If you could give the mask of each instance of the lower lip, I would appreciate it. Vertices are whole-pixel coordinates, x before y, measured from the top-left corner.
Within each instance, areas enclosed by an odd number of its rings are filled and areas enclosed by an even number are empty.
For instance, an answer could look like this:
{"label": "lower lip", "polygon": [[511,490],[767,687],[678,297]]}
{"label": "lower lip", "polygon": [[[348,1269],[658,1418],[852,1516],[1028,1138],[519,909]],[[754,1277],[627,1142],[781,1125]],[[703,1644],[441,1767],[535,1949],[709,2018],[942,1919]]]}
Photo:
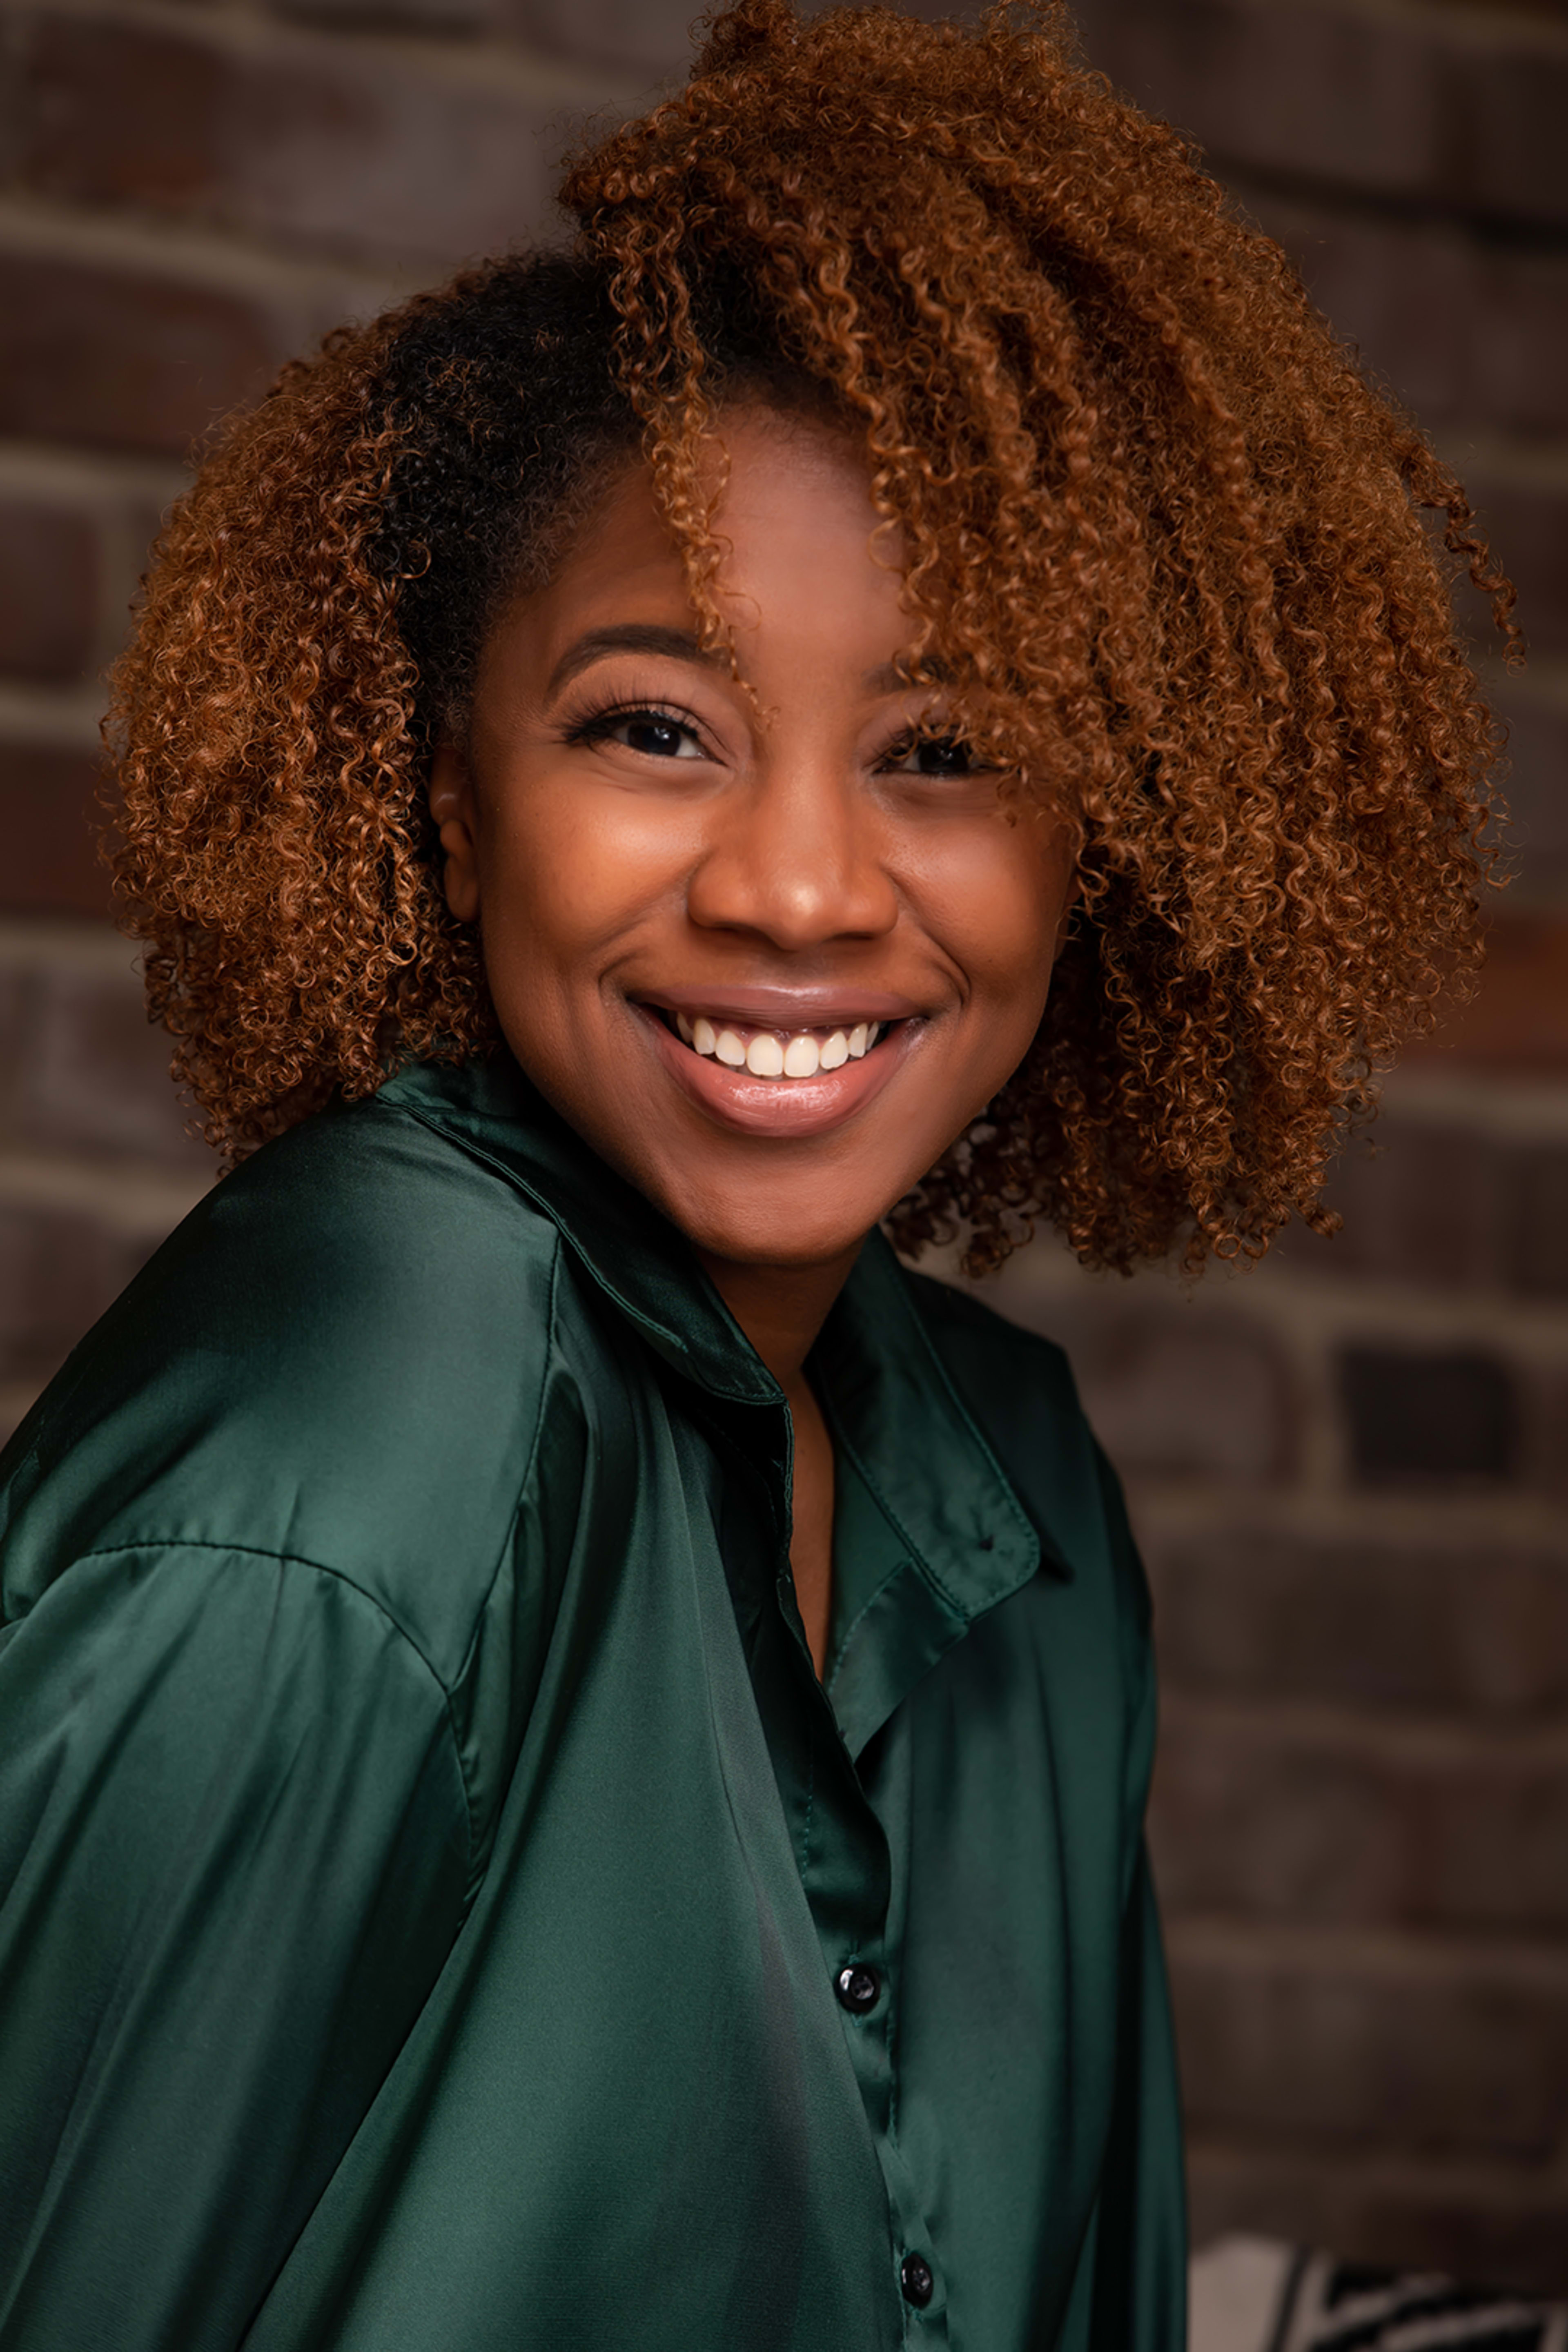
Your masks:
{"label": "lower lip", "polygon": [[831,1132],[875,1100],[895,1074],[912,1045],[921,1023],[905,1019],[863,1056],[810,1078],[762,1080],[744,1069],[735,1070],[713,1057],[700,1055],[681,1043],[655,1013],[640,1004],[635,1006],[675,1080],[701,1110],[731,1131],[761,1138],[805,1139]]}

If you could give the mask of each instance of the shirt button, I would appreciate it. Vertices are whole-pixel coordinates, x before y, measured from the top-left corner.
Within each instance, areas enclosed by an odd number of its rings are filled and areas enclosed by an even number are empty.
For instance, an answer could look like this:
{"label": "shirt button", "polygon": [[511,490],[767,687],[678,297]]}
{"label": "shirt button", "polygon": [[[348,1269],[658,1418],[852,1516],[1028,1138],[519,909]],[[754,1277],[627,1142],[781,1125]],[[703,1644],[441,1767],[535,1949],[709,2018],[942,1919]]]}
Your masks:
{"label": "shirt button", "polygon": [[910,2253],[904,2258],[900,2270],[900,2286],[906,2300],[913,2305],[922,2308],[930,2303],[934,2288],[934,2276],[930,2263],[920,2253]]}
{"label": "shirt button", "polygon": [[840,1969],[836,1979],[836,1994],[845,2010],[855,2015],[865,2015],[877,2004],[881,1990],[881,1980],[876,1969],[863,1963],[852,1963]]}

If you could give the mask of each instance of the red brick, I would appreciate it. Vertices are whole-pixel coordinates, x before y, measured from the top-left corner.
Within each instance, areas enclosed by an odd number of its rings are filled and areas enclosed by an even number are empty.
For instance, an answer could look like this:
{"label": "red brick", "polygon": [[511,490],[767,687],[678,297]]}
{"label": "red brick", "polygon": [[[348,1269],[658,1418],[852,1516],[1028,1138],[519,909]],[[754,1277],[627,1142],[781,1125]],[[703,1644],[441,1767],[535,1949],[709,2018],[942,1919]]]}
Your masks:
{"label": "red brick", "polygon": [[256,55],[192,33],[153,30],[74,16],[42,18],[34,28],[31,57],[32,131],[23,166],[31,187],[55,197],[168,212],[301,247],[423,258],[440,268],[473,253],[500,248],[542,228],[551,201],[545,139],[562,111],[509,87],[502,77],[456,79],[393,54],[287,39]]}
{"label": "red brick", "polygon": [[1336,1349],[1335,1373],[1352,1475],[1359,1485],[1376,1487],[1484,1487],[1510,1481],[1519,1467],[1523,1448],[1521,1388],[1512,1367],[1490,1351],[1474,1348],[1404,1347],[1382,1340]]}
{"label": "red brick", "polygon": [[1209,1479],[1242,1487],[1271,1483],[1288,1475],[1292,1459],[1293,1399],[1289,1371],[1266,1332],[1245,1318],[1199,1307],[1176,1297],[1167,1306],[1114,1307],[1102,1297],[1071,1302],[1056,1296],[1040,1300],[1030,1291],[1026,1258],[991,1292],[1002,1311],[1067,1346],[1089,1419],[1121,1470],[1133,1478]]}
{"label": "red brick", "polygon": [[220,289],[173,278],[8,254],[0,256],[0,433],[131,452],[179,456],[225,412],[260,393],[287,349],[279,323],[258,304]]}
{"label": "red brick", "polygon": [[1544,1143],[1518,1149],[1509,1156],[1505,1210],[1506,1270],[1510,1287],[1524,1295],[1568,1299],[1568,1145]]}
{"label": "red brick", "polygon": [[1340,1231],[1325,1241],[1294,1225],[1276,1243],[1273,1257],[1294,1272],[1338,1281],[1361,1273],[1445,1290],[1474,1287],[1498,1279],[1502,1190],[1501,1157],[1490,1136],[1473,1127],[1436,1124],[1403,1118],[1396,1108],[1387,1110],[1341,1153],[1325,1188],[1324,1202],[1343,1219]]}
{"label": "red brick", "polygon": [[1298,1699],[1519,1720],[1568,1708],[1568,1543],[1529,1545],[1503,1538],[1471,1544],[1446,1537],[1436,1526],[1427,1538],[1380,1542],[1374,1538],[1315,1540],[1264,1525],[1240,1525],[1159,1538],[1149,1545],[1162,1671],[1174,1688],[1241,1697]]}
{"label": "red brick", "polygon": [[91,1217],[75,1212],[0,1202],[0,1381],[40,1382],[51,1377],[71,1348],[116,1297],[154,1244],[110,1231]]}
{"label": "red brick", "polygon": [[1317,209],[1281,198],[1267,189],[1245,191],[1248,211],[1287,250],[1316,303],[1341,336],[1357,349],[1363,362],[1427,424],[1475,412],[1472,319],[1478,296],[1479,257],[1473,243],[1454,232],[1342,209]]}
{"label": "red brick", "polygon": [[1487,967],[1478,994],[1469,1004],[1448,1013],[1433,1037],[1406,1047],[1405,1061],[1436,1069],[1472,1069],[1493,1075],[1512,1074],[1545,1079],[1568,1077],[1568,920],[1549,913],[1521,911],[1496,917],[1489,929]]}
{"label": "red brick", "polygon": [[[699,12],[689,0],[512,0],[511,19],[526,39],[548,53],[625,75],[669,78],[684,70],[694,51],[689,29]],[[916,8],[908,13],[929,15],[931,10]]]}
{"label": "red brick", "polygon": [[1493,706],[1509,728],[1508,772],[1505,787],[1510,813],[1507,838],[1517,877],[1511,894],[1514,903],[1560,901],[1568,913],[1568,709],[1533,697],[1526,685],[1510,682],[1492,695]]}
{"label": "red brick", "polygon": [[97,535],[89,519],[71,509],[28,499],[0,499],[0,670],[37,680],[71,680],[88,669],[96,650],[100,564]]}
{"label": "red brick", "polygon": [[1319,307],[1370,368],[1426,425],[1455,422],[1528,436],[1557,436],[1563,422],[1563,383],[1568,380],[1568,259],[1555,253],[1521,252],[1479,236],[1455,221],[1439,225],[1335,206],[1314,206],[1243,184],[1247,210],[1288,251]]}
{"label": "red brick", "polygon": [[1568,2124],[1568,1967],[1515,1963],[1479,1949],[1449,1966],[1434,1968],[1412,1949],[1408,1967],[1394,1954],[1363,1961],[1353,1950],[1284,1949],[1279,1943],[1205,1937],[1177,1924],[1170,1933],[1172,1977],[1187,2113],[1199,2129],[1266,2129],[1276,2137],[1437,2152],[1473,2149],[1537,2160],[1552,2151]]}
{"label": "red brick", "polygon": [[1568,111],[1568,56],[1560,46],[1521,45],[1500,50],[1487,49],[1465,60],[1466,119],[1472,127],[1473,145],[1467,197],[1479,211],[1534,223],[1568,227],[1568,178],[1563,172],[1563,125]]}
{"label": "red brick", "polygon": [[356,32],[382,28],[444,34],[482,32],[505,26],[509,13],[505,0],[273,0],[274,14],[289,19],[316,26]]}
{"label": "red brick", "polygon": [[1151,1822],[1162,1898],[1168,1916],[1206,1912],[1321,1925],[1562,1932],[1568,1928],[1568,1750],[1506,1736],[1428,1738],[1416,1744],[1390,1738],[1378,1719],[1326,1726],[1167,1698]]}
{"label": "red brick", "polygon": [[64,1154],[111,1155],[165,1162],[199,1173],[211,1168],[211,1154],[185,1132],[186,1118],[169,1076],[170,1040],[147,1019],[130,942],[125,942],[122,974],[39,955],[32,963],[11,960],[0,967],[0,1140],[10,1145]]}
{"label": "red brick", "polygon": [[97,856],[93,806],[100,769],[91,754],[51,746],[0,741],[0,837],[7,845],[4,870],[0,877],[0,911],[61,912],[102,916],[109,907],[110,877]]}
{"label": "red brick", "polygon": [[1321,2153],[1198,2135],[1188,2143],[1188,2173],[1194,2245],[1236,2230],[1334,2250],[1343,2258],[1400,2269],[1440,2271],[1463,2281],[1550,2295],[1568,2294],[1568,2191],[1543,2168],[1365,2159],[1348,2150]]}
{"label": "red brick", "polygon": [[1568,652],[1568,492],[1533,485],[1473,479],[1467,485],[1477,510],[1479,528],[1519,593],[1518,616],[1533,654]]}
{"label": "red brick", "polygon": [[1424,26],[1342,5],[1276,6],[1256,0],[1192,0],[1177,10],[1165,0],[1130,0],[1107,17],[1093,43],[1095,58],[1137,100],[1197,138],[1220,164],[1250,165],[1375,191],[1423,190],[1437,179],[1442,164],[1442,50]]}

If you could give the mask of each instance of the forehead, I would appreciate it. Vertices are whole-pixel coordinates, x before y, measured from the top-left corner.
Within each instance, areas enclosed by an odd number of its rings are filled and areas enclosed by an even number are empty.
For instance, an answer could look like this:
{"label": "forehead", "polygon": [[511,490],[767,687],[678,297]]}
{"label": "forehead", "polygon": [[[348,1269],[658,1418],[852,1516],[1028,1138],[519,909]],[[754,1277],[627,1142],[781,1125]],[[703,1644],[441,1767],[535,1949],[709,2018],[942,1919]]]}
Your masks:
{"label": "forehead", "polygon": [[[868,465],[845,434],[816,423],[754,406],[721,412],[707,457],[716,602],[737,641],[784,628],[821,640],[841,631],[851,657],[860,659],[868,634],[901,642],[910,632],[900,603],[900,535],[879,520],[872,500]],[[689,626],[694,614],[679,543],[658,506],[650,467],[638,457],[616,467],[587,522],[548,583],[523,599],[521,614],[547,639],[643,621]]]}

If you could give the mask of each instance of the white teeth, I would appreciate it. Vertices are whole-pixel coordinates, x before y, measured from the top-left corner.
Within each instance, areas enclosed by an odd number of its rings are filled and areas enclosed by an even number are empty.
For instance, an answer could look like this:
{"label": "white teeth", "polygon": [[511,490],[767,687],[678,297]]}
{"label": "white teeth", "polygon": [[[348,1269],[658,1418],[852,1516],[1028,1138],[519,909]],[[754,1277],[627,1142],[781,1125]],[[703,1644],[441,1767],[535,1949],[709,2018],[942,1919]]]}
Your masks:
{"label": "white teeth", "polygon": [[690,1018],[678,1012],[674,1016],[678,1034],[699,1055],[716,1057],[722,1065],[765,1078],[804,1078],[839,1068],[850,1058],[861,1058],[877,1042],[886,1024],[859,1022],[846,1029],[836,1029],[823,1040],[818,1033],[796,1033],[786,1038],[773,1031],[757,1031],[745,1042],[732,1028],[718,1028],[706,1015]]}

